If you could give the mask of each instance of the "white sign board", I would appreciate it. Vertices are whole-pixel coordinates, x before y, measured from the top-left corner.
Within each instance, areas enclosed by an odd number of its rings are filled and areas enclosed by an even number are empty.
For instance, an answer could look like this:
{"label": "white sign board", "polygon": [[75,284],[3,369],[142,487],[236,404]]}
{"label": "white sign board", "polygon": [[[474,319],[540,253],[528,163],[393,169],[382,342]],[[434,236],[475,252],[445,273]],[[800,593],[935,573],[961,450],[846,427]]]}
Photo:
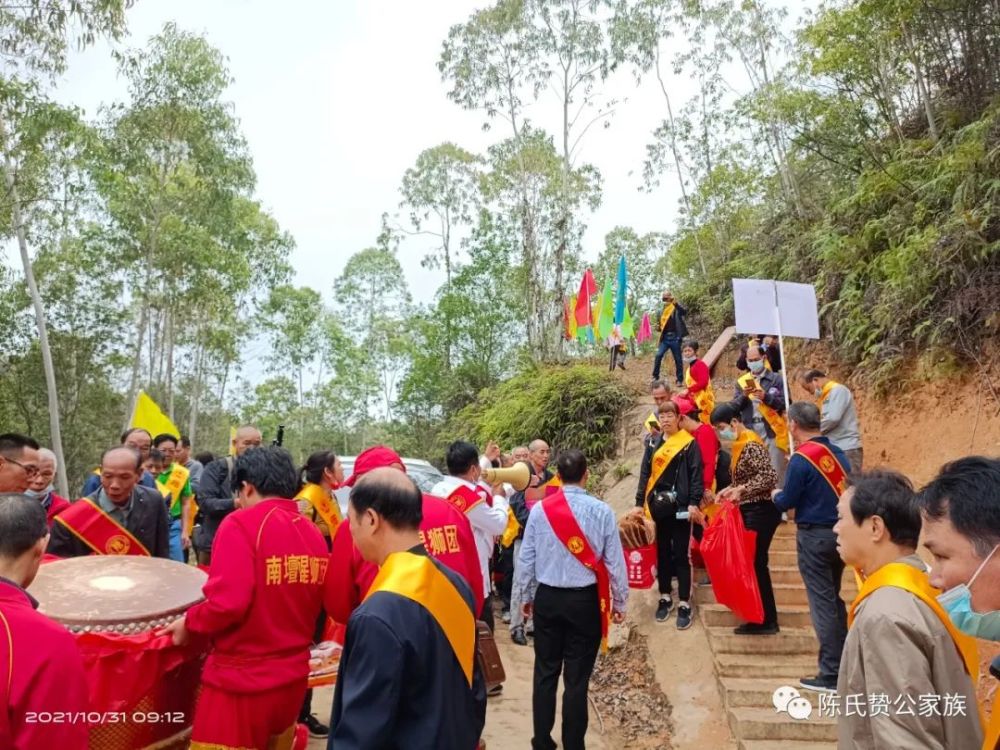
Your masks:
{"label": "white sign board", "polygon": [[777,335],[816,339],[820,339],[818,311],[814,285],[768,280],[744,279],[733,279],[736,329],[740,333]]}

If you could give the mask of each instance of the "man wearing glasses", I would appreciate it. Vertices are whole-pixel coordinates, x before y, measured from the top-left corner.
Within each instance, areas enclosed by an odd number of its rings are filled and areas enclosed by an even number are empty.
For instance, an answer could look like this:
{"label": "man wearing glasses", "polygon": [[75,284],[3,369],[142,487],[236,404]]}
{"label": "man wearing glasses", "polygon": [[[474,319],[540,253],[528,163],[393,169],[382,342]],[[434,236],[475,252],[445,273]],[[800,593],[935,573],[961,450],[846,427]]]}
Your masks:
{"label": "man wearing glasses", "polygon": [[24,493],[39,472],[39,444],[32,438],[14,433],[0,434],[0,493]]}

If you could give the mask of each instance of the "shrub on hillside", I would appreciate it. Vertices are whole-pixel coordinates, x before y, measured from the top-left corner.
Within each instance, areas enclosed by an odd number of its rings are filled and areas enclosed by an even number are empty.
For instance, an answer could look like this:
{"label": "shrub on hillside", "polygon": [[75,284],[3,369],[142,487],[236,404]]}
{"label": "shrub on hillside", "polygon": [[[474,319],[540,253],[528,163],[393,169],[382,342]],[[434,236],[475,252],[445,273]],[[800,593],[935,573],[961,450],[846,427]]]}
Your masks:
{"label": "shrub on hillside", "polygon": [[552,446],[554,454],[561,448],[577,448],[583,450],[590,461],[595,462],[608,456],[616,446],[615,429],[619,419],[631,403],[633,396],[628,387],[606,372],[584,365],[532,369],[480,394],[477,400],[460,411],[451,419],[444,433],[452,439],[462,436],[484,446],[488,440],[495,440],[507,449],[541,437]]}

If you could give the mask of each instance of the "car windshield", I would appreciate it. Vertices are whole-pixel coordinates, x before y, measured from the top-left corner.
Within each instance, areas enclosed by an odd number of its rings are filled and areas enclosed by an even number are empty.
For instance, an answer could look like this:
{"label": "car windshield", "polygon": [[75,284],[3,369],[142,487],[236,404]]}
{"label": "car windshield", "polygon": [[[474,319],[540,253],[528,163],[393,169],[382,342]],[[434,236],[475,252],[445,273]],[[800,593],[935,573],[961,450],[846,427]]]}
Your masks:
{"label": "car windshield", "polygon": [[[432,465],[425,463],[415,463],[410,459],[403,458],[403,461],[408,475],[415,481],[422,492],[429,493],[435,485],[443,479],[443,475]],[[341,459],[345,477],[349,477],[353,473],[354,465],[354,457]]]}

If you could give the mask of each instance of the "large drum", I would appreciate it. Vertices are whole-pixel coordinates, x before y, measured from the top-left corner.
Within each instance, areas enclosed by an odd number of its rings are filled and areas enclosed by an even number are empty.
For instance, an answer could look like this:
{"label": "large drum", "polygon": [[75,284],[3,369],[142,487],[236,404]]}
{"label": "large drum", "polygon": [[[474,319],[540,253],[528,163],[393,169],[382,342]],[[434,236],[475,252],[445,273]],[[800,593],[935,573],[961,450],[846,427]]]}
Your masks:
{"label": "large drum", "polygon": [[174,748],[187,747],[206,644],[176,647],[169,636],[154,636],[155,630],[171,622],[203,598],[201,591],[207,575],[193,566],[158,558],[108,555],[66,559],[43,564],[29,591],[39,602],[39,611],[65,626],[76,637],[87,673],[90,702],[90,749],[95,750],[135,750],[139,748]]}

